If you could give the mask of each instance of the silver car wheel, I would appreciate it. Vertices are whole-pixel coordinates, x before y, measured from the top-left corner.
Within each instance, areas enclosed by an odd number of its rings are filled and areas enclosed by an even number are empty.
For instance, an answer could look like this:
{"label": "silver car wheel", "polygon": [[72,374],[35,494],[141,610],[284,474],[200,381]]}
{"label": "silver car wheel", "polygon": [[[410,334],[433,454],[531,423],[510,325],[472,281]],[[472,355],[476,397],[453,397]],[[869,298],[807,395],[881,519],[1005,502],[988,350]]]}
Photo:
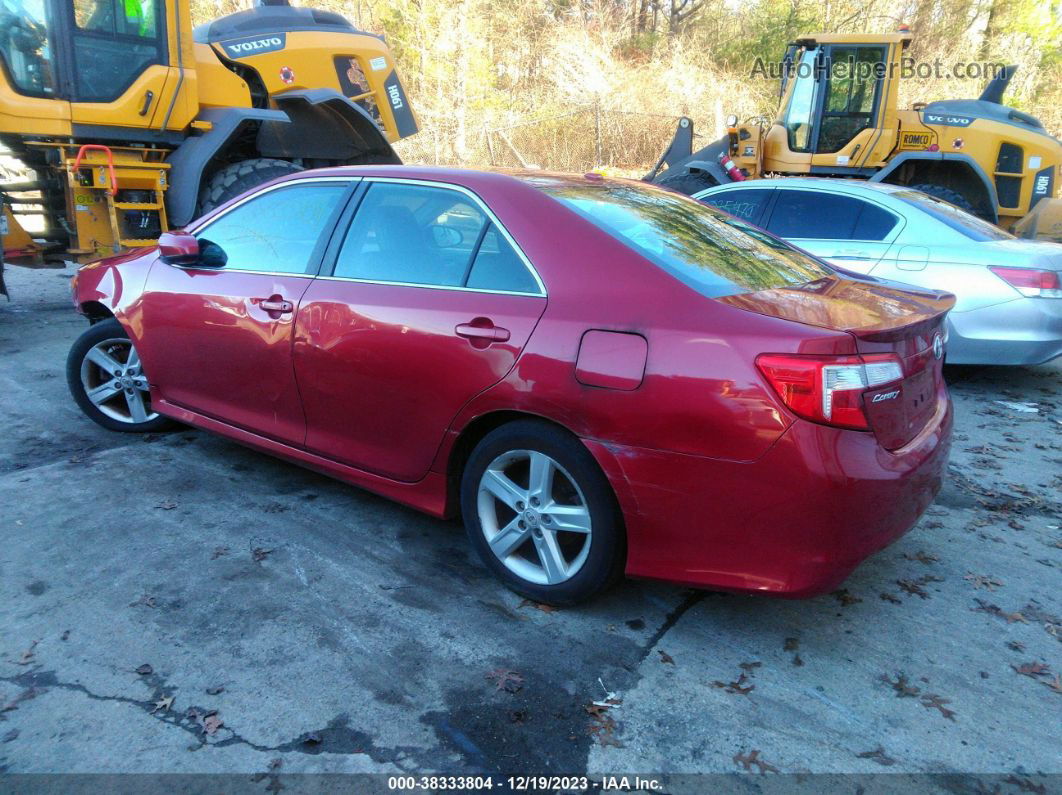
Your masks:
{"label": "silver car wheel", "polygon": [[577,482],[557,461],[542,452],[531,450],[514,450],[496,457],[485,470],[480,480],[477,498],[477,508],[480,527],[492,552],[511,572],[528,582],[543,585],[554,585],[570,579],[577,574],[587,560],[592,540],[592,525],[589,506]]}
{"label": "silver car wheel", "polygon": [[103,414],[116,421],[129,424],[139,424],[158,418],[158,413],[151,410],[149,386],[137,353],[131,342],[123,338],[112,338],[101,341],[89,349],[82,361],[80,370],[81,384],[88,399]]}

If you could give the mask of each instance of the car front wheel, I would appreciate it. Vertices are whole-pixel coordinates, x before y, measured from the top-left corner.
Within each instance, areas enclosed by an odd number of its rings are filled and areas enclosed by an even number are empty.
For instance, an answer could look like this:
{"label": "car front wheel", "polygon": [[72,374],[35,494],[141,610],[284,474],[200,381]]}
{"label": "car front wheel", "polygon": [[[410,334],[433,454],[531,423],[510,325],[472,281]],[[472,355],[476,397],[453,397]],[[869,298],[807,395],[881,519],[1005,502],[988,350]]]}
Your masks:
{"label": "car front wheel", "polygon": [[588,450],[574,436],[544,422],[520,421],[500,427],[483,438],[471,454],[462,476],[461,493],[462,513],[471,542],[492,572],[512,590],[537,602],[555,605],[571,605],[587,599],[609,586],[621,575],[625,557],[625,542],[621,516],[610,485]]}
{"label": "car front wheel", "polygon": [[77,404],[88,417],[102,426],[111,430],[137,433],[158,431],[172,426],[172,421],[153,411],[147,378],[136,350],[121,324],[112,318],[93,325],[78,338],[70,350],[67,363],[67,379],[70,390]]}

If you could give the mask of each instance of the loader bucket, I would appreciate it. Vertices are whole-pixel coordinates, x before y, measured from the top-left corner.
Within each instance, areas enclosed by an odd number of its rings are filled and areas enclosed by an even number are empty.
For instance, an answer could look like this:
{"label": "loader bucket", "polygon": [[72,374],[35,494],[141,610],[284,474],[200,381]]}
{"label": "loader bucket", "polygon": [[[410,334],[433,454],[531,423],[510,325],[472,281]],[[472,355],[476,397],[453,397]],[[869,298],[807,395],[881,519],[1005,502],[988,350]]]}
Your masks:
{"label": "loader bucket", "polygon": [[1011,231],[1020,238],[1044,240],[1058,243],[1062,243],[1062,198],[1047,198],[1039,200],[1031,211],[1014,225]]}

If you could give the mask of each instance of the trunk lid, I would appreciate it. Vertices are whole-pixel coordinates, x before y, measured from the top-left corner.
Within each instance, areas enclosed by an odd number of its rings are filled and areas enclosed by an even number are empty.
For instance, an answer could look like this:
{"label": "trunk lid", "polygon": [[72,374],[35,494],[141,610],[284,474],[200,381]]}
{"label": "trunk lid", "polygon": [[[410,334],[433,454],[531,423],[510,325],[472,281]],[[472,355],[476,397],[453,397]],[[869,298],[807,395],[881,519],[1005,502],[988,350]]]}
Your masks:
{"label": "trunk lid", "polygon": [[716,300],[745,310],[804,324],[844,331],[854,336],[857,351],[862,355],[888,354],[900,360],[903,378],[863,392],[864,410],[871,428],[884,448],[894,450],[908,444],[932,421],[946,396],[942,370],[945,316],[955,303],[955,297],[947,292],[898,288],[870,278],[858,280],[839,275],[796,286],[721,297]]}

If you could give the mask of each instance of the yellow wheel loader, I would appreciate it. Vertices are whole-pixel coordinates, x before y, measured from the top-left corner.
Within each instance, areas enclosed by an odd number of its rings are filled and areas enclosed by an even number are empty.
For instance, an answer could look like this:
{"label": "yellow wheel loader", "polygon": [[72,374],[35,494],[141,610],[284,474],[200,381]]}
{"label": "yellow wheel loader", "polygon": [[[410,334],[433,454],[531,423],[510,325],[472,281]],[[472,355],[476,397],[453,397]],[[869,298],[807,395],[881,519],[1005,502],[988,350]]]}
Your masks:
{"label": "yellow wheel loader", "polygon": [[819,35],[802,37],[788,46],[780,70],[780,107],[776,121],[758,120],[740,124],[731,116],[727,136],[693,153],[693,122],[681,118],[673,142],[646,178],[689,194],[710,186],[742,179],[797,175],[863,179],[910,186],[950,202],[1019,235],[1062,241],[1062,200],[1058,199],[1062,176],[1062,142],[1050,135],[1035,117],[1002,104],[1002,96],[1016,67],[1001,68],[978,99],[945,100],[898,109],[899,80],[916,66],[903,56],[913,35],[903,30],[889,35]]}
{"label": "yellow wheel loader", "polygon": [[[417,123],[383,38],[358,30],[337,14],[270,1],[193,29],[187,0],[0,0],[0,143],[29,174],[19,183],[0,184],[8,231],[3,240],[6,258],[33,255],[42,240],[58,255],[83,261],[134,247],[153,245],[161,232],[179,226],[259,183],[299,169],[329,165],[401,162],[390,144],[417,131]],[[43,220],[29,244],[19,222],[35,215]]]}

